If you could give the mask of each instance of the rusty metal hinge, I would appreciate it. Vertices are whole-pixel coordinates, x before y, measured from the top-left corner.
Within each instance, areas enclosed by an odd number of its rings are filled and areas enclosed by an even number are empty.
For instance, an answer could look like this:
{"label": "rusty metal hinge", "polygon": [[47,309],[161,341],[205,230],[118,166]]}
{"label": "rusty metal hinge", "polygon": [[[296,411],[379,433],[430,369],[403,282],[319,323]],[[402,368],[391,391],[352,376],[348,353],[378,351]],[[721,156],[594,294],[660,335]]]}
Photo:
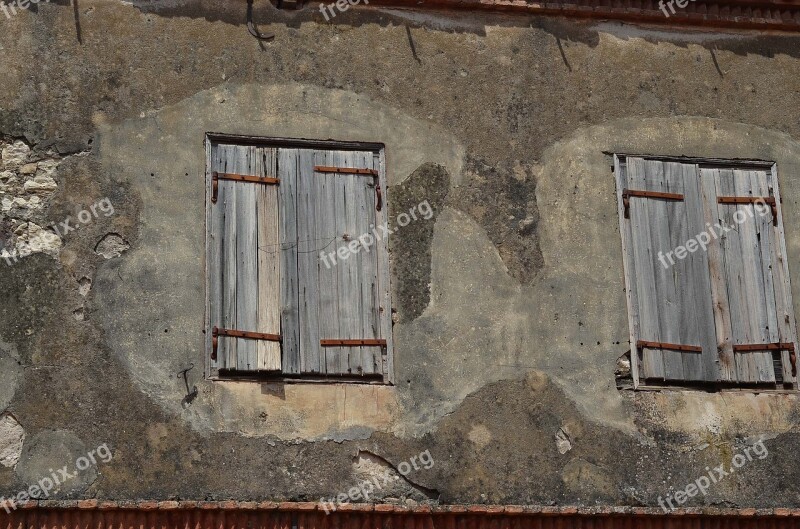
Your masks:
{"label": "rusty metal hinge", "polygon": [[219,336],[223,336],[259,340],[278,342],[282,342],[282,336],[278,334],[263,333],[220,328],[215,326],[212,330],[212,351],[211,360],[217,360],[218,338]]}
{"label": "rusty metal hinge", "polygon": [[374,346],[387,347],[387,341],[383,339],[324,339],[319,341],[322,347],[341,346]]}
{"label": "rusty metal hinge", "polygon": [[739,196],[727,196],[723,197],[718,197],[718,203],[723,204],[756,204],[760,202],[770,205],[773,218],[773,225],[777,227],[777,222],[778,218],[776,201],[774,197],[761,197]]}
{"label": "rusty metal hinge", "polygon": [[656,342],[641,340],[637,341],[637,349],[647,348],[654,349],[659,349],[672,350],[682,352],[702,353],[702,347],[661,342]]}
{"label": "rusty metal hinge", "polygon": [[661,192],[623,189],[622,196],[624,208],[624,218],[630,218],[630,198],[635,197],[652,198],[665,200],[682,201],[684,200],[684,194]]}
{"label": "rusty metal hinge", "polygon": [[376,188],[376,210],[381,212],[382,206],[382,193],[379,178],[379,171],[373,169],[361,168],[333,167],[335,166],[315,166],[313,171],[323,173],[332,173],[353,174],[371,176],[375,178]]}
{"label": "rusty metal hinge", "polygon": [[748,352],[771,351],[781,351],[785,350],[789,352],[792,369],[792,376],[797,377],[797,364],[795,347],[794,343],[788,342],[782,342],[780,343],[754,344],[747,344],[733,345],[733,352]]}
{"label": "rusty metal hinge", "polygon": [[272,177],[262,177],[229,173],[221,173],[214,171],[216,172],[212,172],[212,203],[216,203],[218,195],[218,184],[219,180],[228,180],[241,182],[256,183],[266,185],[280,185],[280,179]]}

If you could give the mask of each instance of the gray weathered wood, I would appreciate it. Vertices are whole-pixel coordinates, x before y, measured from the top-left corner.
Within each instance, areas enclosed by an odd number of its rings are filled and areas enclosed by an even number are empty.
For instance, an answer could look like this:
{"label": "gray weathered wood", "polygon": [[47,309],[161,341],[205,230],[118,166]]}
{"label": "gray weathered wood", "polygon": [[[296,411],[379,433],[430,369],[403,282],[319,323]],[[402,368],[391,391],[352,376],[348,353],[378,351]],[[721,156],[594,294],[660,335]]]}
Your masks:
{"label": "gray weathered wood", "polygon": [[[237,258],[236,251],[237,229],[237,220],[236,183],[231,181],[220,181],[217,204],[222,206],[224,218],[224,233],[222,241],[222,262],[221,266],[222,284],[222,311],[221,328],[236,329],[237,323],[236,307],[237,281]],[[220,337],[219,342],[224,343],[225,363],[225,369],[236,369],[238,365],[238,339],[234,338]],[[236,171],[235,158],[235,146],[220,146],[222,171],[231,172]]]}
{"label": "gray weathered wood", "polygon": [[[631,199],[630,204],[631,246],[635,285],[638,300],[639,330],[640,334],[635,340],[661,342],[658,309],[658,301],[656,289],[655,266],[659,266],[653,253],[650,236],[650,226],[649,199]],[[657,349],[642,348],[643,372],[644,377],[649,380],[664,380],[664,367],[662,351]],[[627,157],[628,189],[648,190],[648,184],[645,178],[645,160],[637,157]]]}
{"label": "gray weathered wood", "polygon": [[629,342],[631,346],[630,352],[631,356],[631,370],[634,382],[634,387],[639,388],[641,374],[643,377],[643,362],[639,355],[636,345],[636,341],[639,334],[639,319],[638,300],[636,296],[634,261],[632,257],[631,222],[625,217],[625,213],[622,196],[623,191],[628,187],[627,166],[627,159],[614,154],[614,169],[616,184],[618,211],[622,245],[622,262],[623,266],[627,306],[630,322]]}
{"label": "gray weathered wood", "polygon": [[[771,250],[772,258],[773,283],[775,287],[776,310],[779,329],[780,342],[793,343],[800,355],[797,340],[795,314],[793,307],[788,267],[781,198],[778,183],[778,173],[777,166],[773,165],[767,172],[769,195],[775,197],[777,209],[777,225],[774,229],[774,237]],[[781,353],[783,366],[783,377],[785,382],[797,384],[797,377],[792,374],[791,364],[788,350]],[[767,214],[767,218],[771,218],[771,214]]]}
{"label": "gray weathered wood", "polygon": [[[319,339],[336,339],[339,331],[337,314],[338,308],[338,270],[339,258],[336,253],[341,241],[341,235],[337,228],[335,202],[335,183],[337,175],[333,173],[315,173],[316,183],[319,198],[315,204],[317,231],[324,244],[327,253],[331,254],[327,265],[319,266]],[[339,347],[325,347],[320,349],[321,353],[320,367],[328,374],[340,374],[340,357],[343,349]],[[315,165],[331,166],[335,165],[335,161],[330,151],[315,151]]]}
{"label": "gray weathered wood", "polygon": [[[768,338],[767,328],[769,319],[767,313],[775,310],[774,304],[768,308],[765,288],[762,256],[756,231],[753,206],[748,204],[718,204],[721,219],[727,231],[723,234],[721,244],[731,318],[732,341],[734,345],[766,343]],[[735,352],[737,380],[741,383],[775,382],[771,352]],[[754,196],[751,171],[739,169],[721,169],[716,175],[716,187],[718,196]]]}
{"label": "gray weathered wood", "polygon": [[697,182],[697,167],[691,164],[643,159],[638,157],[627,157],[626,178],[628,189],[683,194],[684,201],[631,197],[629,227],[624,240],[628,262],[626,266],[631,292],[629,297],[637,316],[631,321],[635,334],[631,341],[643,340],[702,347],[703,353],[643,348],[640,375],[646,379],[696,382],[716,379],[714,325],[707,257],[701,249],[686,254],[682,260],[671,253],[704,230],[700,192]]}
{"label": "gray weathered wood", "polygon": [[[258,328],[258,277],[257,273],[258,255],[258,231],[256,215],[257,203],[256,199],[257,189],[255,185],[234,182],[235,190],[236,214],[236,323],[233,329],[248,331]],[[239,338],[237,345],[237,369],[241,371],[252,371],[256,369],[257,357],[257,341]],[[254,148],[237,146],[234,150],[236,164],[232,172],[248,175],[252,173],[251,163]]]}
{"label": "gray weathered wood", "polygon": [[282,371],[287,374],[300,374],[299,301],[298,254],[297,211],[298,149],[278,149],[278,177],[281,181],[278,193],[280,216],[279,228],[281,239],[281,299],[282,359]]}
{"label": "gray weathered wood", "polygon": [[[271,185],[257,185],[256,189],[257,197],[258,261],[258,320],[257,333],[281,334],[281,249],[279,224],[280,216],[278,200],[279,186]],[[257,361],[256,366],[258,370],[281,371],[281,343],[259,340],[256,345],[257,349]],[[252,162],[252,174],[256,176],[275,176],[277,172],[277,149],[258,147]]]}
{"label": "gray weathered wood", "polygon": [[[331,265],[327,253],[331,251],[329,244],[333,234],[317,230],[326,230],[330,228],[318,225],[317,219],[318,209],[326,207],[323,202],[321,190],[325,180],[314,173],[315,151],[308,149],[300,149],[298,153],[298,241],[299,306],[300,328],[300,369],[302,373],[317,374],[325,372],[324,363],[320,361],[324,354],[320,346],[319,311],[320,267],[325,267],[324,261]],[[325,260],[320,254],[325,254]]]}
{"label": "gray weathered wood", "polygon": [[736,381],[736,364],[732,347],[733,342],[731,324],[730,304],[728,300],[727,282],[723,257],[721,233],[722,220],[717,205],[717,194],[716,183],[720,169],[711,167],[700,167],[700,186],[703,203],[703,213],[706,225],[712,235],[711,241],[708,247],[709,271],[711,283],[712,304],[714,315],[716,342],[716,363],[718,380],[724,382],[731,382]]}

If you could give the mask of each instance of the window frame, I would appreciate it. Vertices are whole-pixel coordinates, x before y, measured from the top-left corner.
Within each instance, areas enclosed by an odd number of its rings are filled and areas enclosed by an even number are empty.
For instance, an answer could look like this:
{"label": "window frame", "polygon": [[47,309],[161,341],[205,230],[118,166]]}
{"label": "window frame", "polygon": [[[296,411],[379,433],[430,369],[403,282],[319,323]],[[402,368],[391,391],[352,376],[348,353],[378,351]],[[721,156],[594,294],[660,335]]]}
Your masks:
{"label": "window frame", "polygon": [[[385,144],[377,142],[303,139],[280,137],[267,137],[210,132],[206,132],[204,137],[205,157],[204,179],[205,193],[205,217],[204,234],[205,242],[204,273],[205,294],[204,339],[204,374],[206,379],[216,381],[305,383],[326,384],[342,384],[394,385],[394,357],[391,294],[391,282],[388,235],[375,244],[378,257],[378,288],[381,336],[385,336],[386,340],[382,375],[367,377],[356,374],[352,375],[297,374],[258,372],[225,373],[212,366],[211,305],[211,270],[212,248],[210,232],[212,209],[212,153],[214,144],[227,143],[239,146],[252,146],[278,149],[283,148],[351,151],[371,151],[379,156],[379,170],[378,181],[383,192],[383,207],[376,212],[376,226],[386,223],[390,217],[389,212]],[[283,362],[283,350],[281,356]]]}
{"label": "window frame", "polygon": [[605,152],[613,157],[612,169],[614,173],[615,190],[622,247],[623,269],[625,291],[629,328],[631,376],[634,390],[680,390],[751,391],[755,393],[796,393],[800,388],[800,376],[796,377],[792,387],[784,383],[783,387],[777,383],[775,387],[750,385],[741,382],[705,381],[701,383],[693,383],[685,381],[662,385],[648,384],[640,378],[639,354],[636,345],[638,338],[637,322],[639,309],[635,302],[633,293],[635,277],[632,272],[629,254],[632,249],[631,233],[625,213],[622,192],[627,186],[627,171],[624,182],[621,165],[626,162],[628,157],[637,157],[647,160],[688,164],[711,166],[718,166],[733,170],[750,168],[769,172],[773,186],[772,193],[776,203],[777,223],[775,227],[777,250],[783,257],[783,264],[779,273],[773,272],[773,278],[782,279],[782,290],[790,307],[788,323],[791,341],[794,345],[796,354],[800,356],[796,323],[787,253],[779,178],[777,163],[773,161],[746,159],[730,159],[659,155],[622,152]]}

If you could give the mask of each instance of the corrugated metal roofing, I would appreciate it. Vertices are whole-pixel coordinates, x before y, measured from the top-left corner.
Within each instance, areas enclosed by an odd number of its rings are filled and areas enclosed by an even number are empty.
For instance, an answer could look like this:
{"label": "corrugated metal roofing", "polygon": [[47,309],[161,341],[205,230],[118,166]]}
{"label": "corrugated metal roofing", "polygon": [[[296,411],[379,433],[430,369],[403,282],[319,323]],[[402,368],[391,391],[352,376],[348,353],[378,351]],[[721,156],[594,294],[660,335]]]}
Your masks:
{"label": "corrugated metal roofing", "polygon": [[590,508],[474,505],[464,506],[426,506],[409,507],[389,505],[341,505],[337,511],[326,514],[318,503],[197,502],[101,502],[90,500],[78,502],[31,502],[8,514],[0,512],[0,529],[350,529],[458,529],[574,529],[691,529],[712,528],[779,529],[800,527],[800,510],[784,509],[685,509],[666,516],[660,509],[620,507],[594,507]]}

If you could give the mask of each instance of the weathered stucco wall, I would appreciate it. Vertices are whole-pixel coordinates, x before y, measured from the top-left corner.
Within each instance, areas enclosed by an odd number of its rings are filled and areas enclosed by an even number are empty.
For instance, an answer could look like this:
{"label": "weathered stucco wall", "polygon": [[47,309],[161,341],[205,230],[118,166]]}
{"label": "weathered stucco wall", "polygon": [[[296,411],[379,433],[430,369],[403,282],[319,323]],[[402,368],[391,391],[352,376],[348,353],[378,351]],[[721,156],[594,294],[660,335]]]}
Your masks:
{"label": "weathered stucco wall", "polygon": [[[798,402],[795,395],[682,391],[632,393],[615,387],[617,360],[629,350],[617,205],[609,152],[773,160],[778,163],[795,303],[800,299],[800,191],[800,37],[657,32],[615,24],[590,25],[557,19],[353,9],[326,23],[315,7],[289,13],[260,5],[255,20],[274,20],[275,42],[260,45],[244,28],[245,3],[133,4],[81,0],[76,10],[53,3],[0,22],[0,62],[4,71],[0,107],[1,165],[3,247],[31,238],[31,222],[42,228],[71,218],[77,228],[13,263],[0,262],[0,494],[12,495],[106,442],[114,457],[77,474],[54,497],[224,499],[315,499],[332,496],[428,450],[436,464],[413,471],[373,499],[493,503],[658,505],[658,498],[691,482],[754,442],[763,439],[770,453],[691,500],[691,505],[800,506]],[[386,386],[203,381],[205,151],[202,142],[206,132],[385,143],[392,216],[428,199],[436,214],[399,230],[391,239],[396,385]],[[179,371],[194,364],[187,377],[199,394],[189,401]],[[106,199],[114,206],[76,222]]]}

